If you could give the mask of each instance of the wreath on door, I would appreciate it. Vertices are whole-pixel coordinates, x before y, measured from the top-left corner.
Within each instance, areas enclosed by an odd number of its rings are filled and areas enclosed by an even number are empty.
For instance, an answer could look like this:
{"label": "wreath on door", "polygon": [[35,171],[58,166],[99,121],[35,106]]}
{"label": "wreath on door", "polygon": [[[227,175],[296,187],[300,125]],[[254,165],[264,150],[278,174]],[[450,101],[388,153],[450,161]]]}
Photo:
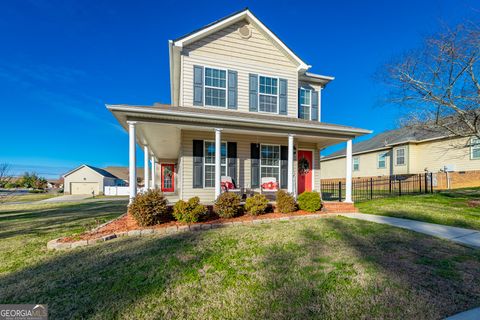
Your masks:
{"label": "wreath on door", "polygon": [[303,157],[299,160],[298,165],[298,170],[301,175],[303,175],[308,174],[308,173],[310,170],[310,164],[308,160],[304,157]]}

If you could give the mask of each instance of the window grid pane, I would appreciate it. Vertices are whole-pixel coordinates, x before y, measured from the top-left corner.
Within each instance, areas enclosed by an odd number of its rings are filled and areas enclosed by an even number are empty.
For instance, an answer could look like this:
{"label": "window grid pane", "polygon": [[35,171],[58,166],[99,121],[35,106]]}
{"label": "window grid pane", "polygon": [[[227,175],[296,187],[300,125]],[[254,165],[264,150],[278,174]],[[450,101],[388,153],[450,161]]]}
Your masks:
{"label": "window grid pane", "polygon": [[303,119],[310,120],[310,107],[308,106],[301,106],[303,105],[299,106],[300,110],[299,118]]}
{"label": "window grid pane", "polygon": [[260,95],[259,98],[259,110],[264,112],[268,112],[277,113],[277,97],[275,96]]}
{"label": "window grid pane", "polygon": [[[204,180],[204,187],[215,187],[215,143],[211,141],[204,141],[204,165],[205,169]],[[221,176],[225,176],[227,171],[226,156],[227,158],[227,145],[224,141],[221,145]]]}
{"label": "window grid pane", "polygon": [[205,91],[205,104],[210,106],[214,106],[225,107],[226,105],[226,91],[225,89],[221,89],[207,88],[206,86]]}
{"label": "window grid pane", "polygon": [[472,138],[471,141],[472,159],[480,159],[480,139],[476,138]]}
{"label": "window grid pane", "polygon": [[398,149],[396,150],[397,160],[396,158],[397,165],[403,165],[405,162],[405,150],[403,149]]}
{"label": "window grid pane", "polygon": [[311,90],[301,88],[300,91],[300,104],[303,105],[310,106],[311,104],[310,97],[311,99],[311,93],[310,95]]}

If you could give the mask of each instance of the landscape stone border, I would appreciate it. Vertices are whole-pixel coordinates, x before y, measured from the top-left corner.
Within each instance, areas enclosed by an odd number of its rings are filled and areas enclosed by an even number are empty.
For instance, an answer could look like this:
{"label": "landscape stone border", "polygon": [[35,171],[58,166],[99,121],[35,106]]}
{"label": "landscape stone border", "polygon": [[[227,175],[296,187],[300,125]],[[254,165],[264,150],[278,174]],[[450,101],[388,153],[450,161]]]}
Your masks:
{"label": "landscape stone border", "polygon": [[[231,227],[243,225],[248,225],[269,223],[277,221],[283,221],[305,219],[310,219],[323,218],[340,215],[337,213],[315,213],[313,214],[291,216],[287,216],[276,218],[255,219],[249,220],[212,223],[198,223],[187,225],[175,225],[166,227],[158,228],[137,229],[109,234],[98,238],[86,240],[81,240],[73,242],[60,242],[60,240],[64,238],[59,238],[52,240],[47,243],[47,249],[52,250],[59,250],[72,249],[91,245],[119,238],[128,237],[140,237],[154,234],[167,236],[185,232],[198,231],[218,228]],[[115,219],[101,225],[91,231],[95,231],[119,219],[125,215],[125,213]]]}

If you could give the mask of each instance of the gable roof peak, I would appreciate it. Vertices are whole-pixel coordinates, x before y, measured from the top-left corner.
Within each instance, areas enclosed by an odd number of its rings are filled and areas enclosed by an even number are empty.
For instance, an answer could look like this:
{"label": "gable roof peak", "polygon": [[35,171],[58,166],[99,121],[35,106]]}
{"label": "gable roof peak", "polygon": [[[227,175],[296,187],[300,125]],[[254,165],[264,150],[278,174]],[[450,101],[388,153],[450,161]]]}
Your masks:
{"label": "gable roof peak", "polygon": [[252,23],[264,32],[288,55],[298,64],[298,71],[303,70],[304,71],[308,70],[311,66],[307,64],[299,57],[272,31],[252,13],[250,9],[248,7],[215,21],[176,39],[171,41],[173,46],[181,48],[186,45],[203,38],[215,32],[233,24],[244,19],[251,23]]}

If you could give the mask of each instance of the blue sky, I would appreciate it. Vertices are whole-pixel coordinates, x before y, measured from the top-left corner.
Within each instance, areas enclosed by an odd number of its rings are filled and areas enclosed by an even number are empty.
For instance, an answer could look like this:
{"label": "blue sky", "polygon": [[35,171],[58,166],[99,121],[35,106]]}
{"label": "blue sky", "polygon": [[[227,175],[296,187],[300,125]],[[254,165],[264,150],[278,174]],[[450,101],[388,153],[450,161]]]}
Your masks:
{"label": "blue sky", "polygon": [[[381,106],[377,103],[385,91],[372,77],[381,65],[405,51],[419,46],[423,37],[436,31],[442,23],[453,24],[478,14],[480,7],[479,1],[460,0],[456,1],[315,1],[170,1],[36,0],[14,1],[3,1],[0,7],[0,100],[2,131],[0,146],[0,162],[8,162],[16,173],[31,169],[47,177],[55,177],[82,163],[99,166],[128,164],[128,136],[105,108],[105,103],[150,104],[157,102],[169,103],[168,41],[247,6],[291,48],[305,61],[313,66],[312,72],[335,76],[335,80],[323,91],[323,121],[367,128],[379,132],[394,127],[399,113],[397,108]],[[138,164],[142,163],[142,155],[138,150]]]}

